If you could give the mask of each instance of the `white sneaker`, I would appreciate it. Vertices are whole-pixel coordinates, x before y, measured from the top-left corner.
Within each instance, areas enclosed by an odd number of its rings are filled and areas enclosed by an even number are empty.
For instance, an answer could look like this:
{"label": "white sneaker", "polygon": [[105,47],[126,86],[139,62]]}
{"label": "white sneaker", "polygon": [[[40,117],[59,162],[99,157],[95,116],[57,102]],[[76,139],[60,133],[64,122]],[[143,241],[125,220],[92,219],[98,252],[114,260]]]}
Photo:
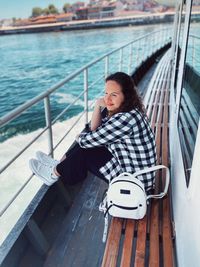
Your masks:
{"label": "white sneaker", "polygon": [[55,175],[54,170],[53,172],[54,167],[52,166],[48,166],[43,164],[39,161],[35,159],[30,159],[29,162],[29,166],[33,173],[39,178],[44,182],[42,183],[44,183],[49,186],[51,185],[58,180],[59,177]]}
{"label": "white sneaker", "polygon": [[60,162],[59,161],[54,159],[50,156],[49,156],[41,151],[37,151],[36,154],[37,159],[42,163],[45,165],[54,166],[52,167],[58,166],[56,165]]}

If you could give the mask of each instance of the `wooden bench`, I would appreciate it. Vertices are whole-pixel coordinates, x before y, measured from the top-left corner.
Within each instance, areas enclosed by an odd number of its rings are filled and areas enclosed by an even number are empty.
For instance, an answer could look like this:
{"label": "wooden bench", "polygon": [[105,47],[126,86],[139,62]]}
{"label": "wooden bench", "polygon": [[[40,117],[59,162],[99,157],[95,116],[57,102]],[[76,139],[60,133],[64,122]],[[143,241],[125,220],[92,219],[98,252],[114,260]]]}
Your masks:
{"label": "wooden bench", "polygon": [[[167,196],[160,200],[152,200],[148,208],[147,215],[141,220],[132,220],[128,219],[112,218],[111,221],[105,249],[101,267],[112,267],[119,266],[123,267],[134,266],[140,267],[144,266],[171,267],[175,266],[173,251],[173,241],[174,237],[173,228],[173,223],[171,218],[170,201],[170,189]],[[148,115],[151,122],[151,125],[156,135],[158,164],[164,164],[165,166],[169,166],[169,155],[168,132],[169,111],[170,65],[169,56],[167,53],[158,65],[150,83],[150,90],[145,100]],[[155,191],[160,191],[165,180],[165,174],[161,171],[156,178],[156,186]],[[162,177],[162,179],[157,178]]]}

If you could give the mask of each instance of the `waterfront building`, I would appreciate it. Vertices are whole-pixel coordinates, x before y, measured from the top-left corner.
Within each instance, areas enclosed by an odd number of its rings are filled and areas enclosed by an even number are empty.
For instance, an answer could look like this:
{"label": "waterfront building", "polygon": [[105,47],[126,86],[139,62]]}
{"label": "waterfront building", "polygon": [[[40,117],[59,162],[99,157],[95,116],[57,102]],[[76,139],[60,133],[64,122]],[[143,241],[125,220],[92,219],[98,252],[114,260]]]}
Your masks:
{"label": "waterfront building", "polygon": [[100,17],[101,7],[99,6],[90,6],[92,7],[88,7],[88,19],[99,19]]}
{"label": "waterfront building", "polygon": [[70,12],[71,13],[65,13],[59,14],[55,16],[56,18],[56,22],[61,22],[70,21],[76,18],[75,14]]}
{"label": "waterfront building", "polygon": [[76,10],[76,19],[79,20],[86,20],[88,17],[88,7],[83,7]]}
{"label": "waterfront building", "polygon": [[116,6],[114,5],[105,5],[107,6],[103,6],[101,11],[100,12],[100,18],[112,17],[115,16],[115,12]]}

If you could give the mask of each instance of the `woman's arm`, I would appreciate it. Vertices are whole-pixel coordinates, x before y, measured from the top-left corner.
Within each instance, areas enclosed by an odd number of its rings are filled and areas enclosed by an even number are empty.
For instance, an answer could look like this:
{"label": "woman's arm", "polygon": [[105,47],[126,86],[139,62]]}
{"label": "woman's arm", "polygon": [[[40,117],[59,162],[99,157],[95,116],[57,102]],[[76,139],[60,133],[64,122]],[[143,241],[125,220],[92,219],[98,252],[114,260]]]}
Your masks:
{"label": "woman's arm", "polygon": [[119,113],[112,116],[108,121],[101,125],[95,130],[88,133],[81,133],[78,138],[77,141],[78,141],[80,146],[84,148],[88,148],[98,146],[107,145],[113,143],[117,141],[126,139],[128,137],[133,133],[134,129],[137,130],[137,122],[135,118],[129,113],[125,113]]}
{"label": "woman's arm", "polygon": [[106,107],[105,106],[104,98],[100,98],[96,101],[95,105],[91,120],[91,131],[93,131],[97,129],[101,124],[102,120],[101,109],[102,107]]}

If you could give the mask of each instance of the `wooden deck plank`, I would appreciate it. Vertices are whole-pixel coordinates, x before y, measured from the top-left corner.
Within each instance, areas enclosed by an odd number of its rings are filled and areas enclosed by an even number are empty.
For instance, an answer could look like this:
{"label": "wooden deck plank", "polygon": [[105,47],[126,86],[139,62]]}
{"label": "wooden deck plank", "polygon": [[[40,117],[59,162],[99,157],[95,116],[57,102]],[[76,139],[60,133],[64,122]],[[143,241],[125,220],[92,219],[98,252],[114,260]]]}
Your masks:
{"label": "wooden deck plank", "polygon": [[[160,263],[160,259],[159,238],[159,210],[160,200],[157,200],[153,199],[152,202],[150,221],[150,238],[149,259],[149,266],[152,267],[159,267]],[[157,97],[157,103],[160,103],[159,108],[156,113],[157,117],[155,116],[154,120],[152,122],[152,128],[155,129],[156,127],[156,137],[157,157],[157,164],[160,164],[161,148],[161,130],[162,118],[163,112],[161,102],[162,104],[163,94],[163,90]],[[160,182],[159,179],[160,177],[159,172],[157,172],[155,182],[156,180],[155,187],[155,193],[159,193]],[[156,124],[155,126],[155,122],[157,122]]]}
{"label": "wooden deck plank", "polygon": [[119,218],[113,217],[115,218],[112,218],[106,245],[105,252],[102,264],[101,266],[104,267],[115,267],[117,262],[119,247],[120,240],[122,228],[122,224],[123,220]]}
{"label": "wooden deck plank", "polygon": [[146,240],[147,222],[147,217],[146,215],[143,219],[138,221],[138,225],[137,240],[136,248],[135,261],[134,267],[144,267],[145,262],[146,246]]}
{"label": "wooden deck plank", "polygon": [[[152,199],[151,211],[150,218],[150,238],[149,257],[149,266],[152,267],[159,267],[160,254],[159,251],[159,207],[160,203],[159,200]],[[161,128],[159,125],[157,128],[156,140],[157,148],[160,148]],[[155,193],[158,193],[159,189],[159,174],[157,171],[156,178],[155,189]],[[157,149],[157,152],[158,162],[160,158],[160,149]]]}
{"label": "wooden deck plank", "polygon": [[134,236],[135,224],[135,222],[136,221],[128,219],[126,223],[125,235],[123,247],[122,254],[121,262],[120,267],[127,267],[131,266],[131,262],[132,248]]}
{"label": "wooden deck plank", "polygon": [[[149,259],[149,266],[155,267],[159,267],[160,265],[160,258],[159,237],[159,207],[162,201],[163,200],[152,200],[152,206],[150,220],[150,238]],[[158,104],[159,103],[158,107],[156,111],[154,111],[154,116],[152,120],[151,119],[152,127],[156,133],[156,142],[157,150],[158,164],[162,163],[161,155],[162,151],[162,148],[161,141],[162,143],[161,134],[163,119],[163,103],[165,98],[165,94],[164,90],[166,86],[168,81],[168,76],[167,78],[163,80],[162,88],[161,89],[157,95],[156,103]],[[156,184],[155,193],[159,193],[157,189],[159,186],[160,181],[158,180],[159,174],[160,173],[157,173],[156,180]]]}
{"label": "wooden deck plank", "polygon": [[[168,63],[167,65],[165,64],[164,63],[163,59],[161,59],[162,63],[160,67],[160,69],[156,69],[156,70],[154,74],[155,75],[156,75],[156,79],[154,75],[153,84],[151,80],[150,82],[151,90],[148,101],[146,104],[147,113],[148,115],[152,114],[154,109],[155,103],[156,95],[160,88],[160,82],[162,82],[162,77],[164,72],[165,74],[165,68],[166,70]],[[160,71],[161,70],[163,71]]]}
{"label": "wooden deck plank", "polygon": [[[173,252],[172,235],[170,215],[171,215],[170,212],[169,193],[168,196],[163,199],[163,234],[162,232],[163,240],[163,262],[164,267],[169,267],[173,266]],[[168,137],[169,139],[168,132],[168,126],[169,116],[168,112],[169,98],[169,89],[166,93],[165,97],[164,112],[164,118],[163,137],[163,141],[162,139],[163,144],[163,148],[162,161],[164,165],[169,166],[169,156]],[[165,180],[165,173],[163,176],[163,180]]]}
{"label": "wooden deck plank", "polygon": [[159,201],[157,200],[152,200],[151,216],[150,221],[150,239],[149,258],[149,267],[159,267],[160,254],[159,251],[159,218],[158,214],[159,210]]}
{"label": "wooden deck plank", "polygon": [[171,226],[170,215],[169,202],[167,198],[166,197],[163,201],[163,213],[165,214],[163,217],[163,235],[162,233],[163,241],[163,266],[166,267],[172,267],[173,265],[173,252],[172,235]]}

